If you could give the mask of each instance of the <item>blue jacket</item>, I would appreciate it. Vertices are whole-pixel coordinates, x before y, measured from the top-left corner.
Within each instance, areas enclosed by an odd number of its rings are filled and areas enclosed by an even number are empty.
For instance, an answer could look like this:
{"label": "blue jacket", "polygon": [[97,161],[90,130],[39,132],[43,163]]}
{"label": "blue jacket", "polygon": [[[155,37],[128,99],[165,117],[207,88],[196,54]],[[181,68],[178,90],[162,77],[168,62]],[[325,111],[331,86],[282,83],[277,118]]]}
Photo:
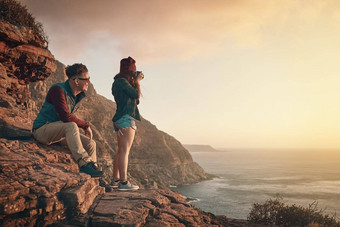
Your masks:
{"label": "blue jacket", "polygon": [[[54,122],[59,121],[61,120],[55,109],[54,105],[48,102],[47,101],[45,97],[45,101],[36,119],[34,120],[33,125],[33,129],[36,129],[40,127],[49,122]],[[65,95],[65,99],[69,110],[71,114],[75,113],[78,108],[78,103],[85,97],[85,93],[83,92],[76,96],[75,97],[73,93],[68,80],[63,83],[59,83],[52,85],[50,89],[55,86],[60,86],[63,90]]]}
{"label": "blue jacket", "polygon": [[116,122],[118,120],[124,115],[127,114],[136,119],[137,120],[141,120],[140,117],[139,111],[137,106],[139,103],[138,95],[139,95],[137,90],[133,87],[130,84],[126,79],[122,78],[116,78],[112,86],[112,93],[114,97],[117,107],[117,109],[112,121]]}

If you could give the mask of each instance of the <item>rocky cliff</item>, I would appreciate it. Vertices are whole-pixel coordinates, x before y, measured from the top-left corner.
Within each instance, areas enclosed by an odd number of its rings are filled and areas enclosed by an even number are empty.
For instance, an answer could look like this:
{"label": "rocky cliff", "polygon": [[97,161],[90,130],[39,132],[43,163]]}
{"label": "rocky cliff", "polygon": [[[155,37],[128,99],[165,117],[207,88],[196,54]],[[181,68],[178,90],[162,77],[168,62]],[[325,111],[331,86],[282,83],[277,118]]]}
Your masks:
{"label": "rocky cliff", "polygon": [[[130,210],[133,217],[137,215],[145,217],[144,222],[135,222],[133,226],[141,226],[149,222],[155,226],[162,222],[168,225],[172,223],[197,225],[201,224],[208,225],[225,223],[226,219],[202,212],[185,203],[179,194],[167,190],[168,185],[173,185],[193,183],[211,177],[196,163],[192,159],[189,153],[176,139],[161,131],[145,119],[137,123],[138,130],[131,152],[129,171],[130,179],[144,188],[154,188],[146,191],[142,190],[136,195],[121,195],[117,194],[101,197],[105,190],[99,186],[99,179],[80,173],[77,165],[72,158],[67,148],[58,144],[47,146],[40,144],[31,137],[30,129],[33,121],[41,106],[50,85],[65,80],[64,67],[61,63],[57,62],[41,40],[31,32],[28,28],[15,26],[1,21],[0,26],[0,182],[0,226],[43,226],[88,215],[93,212],[91,219],[85,219],[79,226],[90,225],[86,220],[103,222],[95,226],[105,226],[110,225],[108,215],[119,217]],[[81,118],[90,122],[97,143],[99,162],[105,171],[104,181],[110,181],[112,172],[112,158],[116,151],[116,138],[114,133],[111,119],[115,109],[115,103],[97,94],[92,86],[77,114]],[[103,203],[112,207],[115,203],[117,213],[106,214]],[[132,224],[130,220],[120,221],[116,225]],[[138,207],[142,206],[148,209],[136,210],[135,204],[138,199]],[[158,192],[155,188],[166,188]],[[154,198],[160,198],[161,203]]]}
{"label": "rocky cliff", "polygon": [[32,121],[35,117],[37,108],[29,90],[29,83],[49,77],[57,69],[57,63],[53,56],[45,46],[45,41],[38,35],[25,27],[15,26],[0,20],[0,182],[0,226],[44,226],[65,219],[67,215],[86,213],[96,197],[104,192],[104,188],[97,185],[99,180],[80,173],[77,165],[65,148],[58,145],[48,147],[37,143],[31,136],[30,130],[32,126]]}
{"label": "rocky cliff", "polygon": [[1,126],[0,136],[6,138],[15,138],[18,136],[30,136],[31,120],[35,116],[31,111],[27,111],[30,99],[30,94],[28,84],[31,82],[44,79],[51,75],[56,69],[56,61],[50,51],[45,48],[45,40],[28,28],[24,27],[15,26],[0,20],[0,108],[0,128]]}
{"label": "rocky cliff", "polygon": [[45,226],[67,218],[67,217],[86,213],[97,196],[104,193],[104,188],[98,185],[98,178],[92,178],[86,174],[80,173],[77,165],[63,147],[57,145],[53,145],[48,147],[39,145],[33,140],[27,141],[0,139],[0,226]]}

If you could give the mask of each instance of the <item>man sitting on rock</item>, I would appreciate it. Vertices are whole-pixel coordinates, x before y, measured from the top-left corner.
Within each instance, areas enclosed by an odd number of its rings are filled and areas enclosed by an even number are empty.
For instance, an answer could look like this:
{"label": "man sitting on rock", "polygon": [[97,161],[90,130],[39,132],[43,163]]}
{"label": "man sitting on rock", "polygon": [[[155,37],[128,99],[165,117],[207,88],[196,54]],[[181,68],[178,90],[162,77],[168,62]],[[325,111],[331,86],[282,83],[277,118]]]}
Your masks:
{"label": "man sitting on rock", "polygon": [[[94,140],[92,140],[92,132],[89,123],[79,119],[73,114],[78,108],[78,104],[85,96],[84,90],[86,91],[90,83],[90,78],[86,66],[82,64],[74,64],[71,66],[66,67],[66,73],[68,80],[63,83],[59,83],[52,85],[48,92],[44,103],[38,115],[33,124],[33,134],[36,140],[44,144],[49,145],[56,142],[67,143],[68,147],[72,153],[72,157],[76,160],[80,168],[80,172],[84,172],[94,177],[100,177],[103,173],[97,168],[96,161],[96,144]],[[79,132],[79,128],[82,128],[87,136],[84,135]]]}

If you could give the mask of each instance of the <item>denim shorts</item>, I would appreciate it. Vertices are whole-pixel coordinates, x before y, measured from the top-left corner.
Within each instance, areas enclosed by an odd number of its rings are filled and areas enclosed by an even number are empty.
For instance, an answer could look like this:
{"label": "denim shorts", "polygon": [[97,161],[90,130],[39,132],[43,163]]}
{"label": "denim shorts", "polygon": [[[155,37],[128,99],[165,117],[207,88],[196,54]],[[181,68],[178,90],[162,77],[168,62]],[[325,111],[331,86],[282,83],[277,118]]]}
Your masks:
{"label": "denim shorts", "polygon": [[135,130],[137,129],[136,125],[135,120],[134,118],[127,114],[124,115],[119,119],[115,122],[113,123],[114,129],[116,132],[120,130],[121,128],[130,127],[134,129]]}

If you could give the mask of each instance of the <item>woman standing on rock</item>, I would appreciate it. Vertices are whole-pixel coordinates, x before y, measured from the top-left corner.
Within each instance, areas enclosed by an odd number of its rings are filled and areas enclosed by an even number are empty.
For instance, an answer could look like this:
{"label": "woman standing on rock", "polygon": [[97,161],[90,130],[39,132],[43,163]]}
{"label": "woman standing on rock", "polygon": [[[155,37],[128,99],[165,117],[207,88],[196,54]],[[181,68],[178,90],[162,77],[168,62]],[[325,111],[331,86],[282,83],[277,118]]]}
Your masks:
{"label": "woman standing on rock", "polygon": [[136,70],[135,60],[130,57],[120,60],[120,72],[114,77],[114,81],[112,87],[112,91],[117,107],[116,112],[112,120],[113,120],[114,128],[117,135],[118,151],[114,158],[113,175],[113,181],[111,184],[112,187],[122,191],[129,190],[137,190],[139,186],[131,184],[127,179],[127,172],[129,153],[131,147],[134,139],[136,127],[135,120],[140,120],[139,111],[137,107],[141,93],[140,88],[140,82],[144,77],[143,73]]}

